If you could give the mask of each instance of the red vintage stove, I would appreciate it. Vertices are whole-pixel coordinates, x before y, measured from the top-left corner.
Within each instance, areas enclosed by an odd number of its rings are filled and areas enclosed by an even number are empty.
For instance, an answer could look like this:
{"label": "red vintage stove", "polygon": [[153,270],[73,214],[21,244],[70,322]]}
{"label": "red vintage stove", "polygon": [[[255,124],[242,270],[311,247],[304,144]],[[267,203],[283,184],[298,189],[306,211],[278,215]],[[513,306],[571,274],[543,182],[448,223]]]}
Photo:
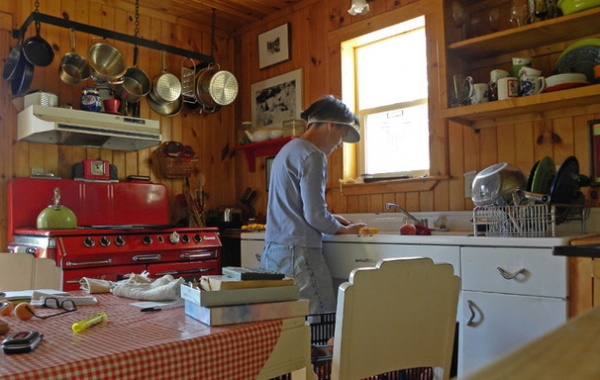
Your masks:
{"label": "red vintage stove", "polygon": [[[79,290],[79,279],[85,277],[117,281],[132,273],[149,272],[152,279],[168,274],[189,279],[205,274],[220,274],[221,245],[217,228],[176,227],[168,224],[168,194],[165,186],[147,181],[117,182],[96,182],[54,179],[18,178],[9,181],[8,198],[8,227],[9,251],[15,253],[28,253],[36,256],[54,259],[62,269],[63,290]],[[71,209],[77,217],[78,225],[77,229],[61,230],[40,230],[35,228],[38,213],[50,204],[56,187],[61,188],[61,204]]]}

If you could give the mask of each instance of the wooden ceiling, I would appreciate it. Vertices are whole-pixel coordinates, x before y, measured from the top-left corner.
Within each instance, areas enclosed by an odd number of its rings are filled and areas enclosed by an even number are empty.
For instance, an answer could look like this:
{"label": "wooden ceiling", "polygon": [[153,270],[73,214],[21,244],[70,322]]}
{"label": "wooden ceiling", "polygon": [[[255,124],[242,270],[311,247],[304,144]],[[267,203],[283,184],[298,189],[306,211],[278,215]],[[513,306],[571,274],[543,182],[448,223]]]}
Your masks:
{"label": "wooden ceiling", "polygon": [[[205,23],[211,21],[213,7],[216,11],[216,18],[215,23],[217,29],[231,33],[245,26],[264,19],[270,15],[290,7],[304,0],[140,0],[140,10],[152,10],[195,23]],[[123,3],[128,3],[135,4],[135,0],[122,0]]]}

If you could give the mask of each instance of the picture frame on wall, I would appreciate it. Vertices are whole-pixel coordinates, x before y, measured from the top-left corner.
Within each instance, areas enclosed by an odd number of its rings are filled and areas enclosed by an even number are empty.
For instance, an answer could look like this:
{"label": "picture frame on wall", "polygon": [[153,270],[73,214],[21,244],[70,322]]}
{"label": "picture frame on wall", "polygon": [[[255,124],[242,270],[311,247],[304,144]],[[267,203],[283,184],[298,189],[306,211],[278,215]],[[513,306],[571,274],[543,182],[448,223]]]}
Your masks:
{"label": "picture frame on wall", "polygon": [[591,177],[592,181],[597,183],[600,182],[600,119],[596,120],[592,120],[588,122],[590,138],[589,137],[590,145],[590,159]]}
{"label": "picture frame on wall", "polygon": [[261,34],[258,37],[259,68],[262,69],[290,59],[290,24],[287,23],[282,25]]}
{"label": "picture frame on wall", "polygon": [[279,124],[279,127],[285,121],[293,119],[299,119],[302,107],[302,69],[298,69],[251,85],[251,115],[253,124],[255,128],[272,126]]}

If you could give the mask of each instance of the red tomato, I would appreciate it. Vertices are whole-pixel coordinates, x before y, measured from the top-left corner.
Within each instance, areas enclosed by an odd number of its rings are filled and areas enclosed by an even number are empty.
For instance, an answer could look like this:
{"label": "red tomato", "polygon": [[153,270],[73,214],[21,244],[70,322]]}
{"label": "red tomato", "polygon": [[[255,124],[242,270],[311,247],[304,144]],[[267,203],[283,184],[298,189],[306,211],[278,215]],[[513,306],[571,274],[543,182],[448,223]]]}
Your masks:
{"label": "red tomato", "polygon": [[400,234],[403,235],[416,235],[417,233],[417,228],[412,224],[404,224],[404,225],[400,227]]}

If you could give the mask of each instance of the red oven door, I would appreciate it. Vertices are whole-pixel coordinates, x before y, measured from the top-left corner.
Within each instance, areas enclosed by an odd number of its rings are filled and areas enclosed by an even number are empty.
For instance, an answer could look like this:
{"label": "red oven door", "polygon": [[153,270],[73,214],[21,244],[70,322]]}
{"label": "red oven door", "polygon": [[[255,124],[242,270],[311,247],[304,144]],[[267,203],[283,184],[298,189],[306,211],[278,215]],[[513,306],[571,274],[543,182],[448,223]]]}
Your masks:
{"label": "red oven door", "polygon": [[71,291],[80,290],[80,280],[84,277],[112,281],[119,281],[124,279],[125,275],[142,273],[146,269],[146,265],[140,265],[114,266],[110,266],[93,268],[71,269],[63,270],[63,291]]}
{"label": "red oven door", "polygon": [[147,268],[151,278],[159,278],[168,274],[176,278],[182,277],[189,281],[195,278],[196,279],[203,275],[215,275],[220,274],[219,260],[203,260],[205,261],[182,262],[178,262],[158,264],[149,264]]}

